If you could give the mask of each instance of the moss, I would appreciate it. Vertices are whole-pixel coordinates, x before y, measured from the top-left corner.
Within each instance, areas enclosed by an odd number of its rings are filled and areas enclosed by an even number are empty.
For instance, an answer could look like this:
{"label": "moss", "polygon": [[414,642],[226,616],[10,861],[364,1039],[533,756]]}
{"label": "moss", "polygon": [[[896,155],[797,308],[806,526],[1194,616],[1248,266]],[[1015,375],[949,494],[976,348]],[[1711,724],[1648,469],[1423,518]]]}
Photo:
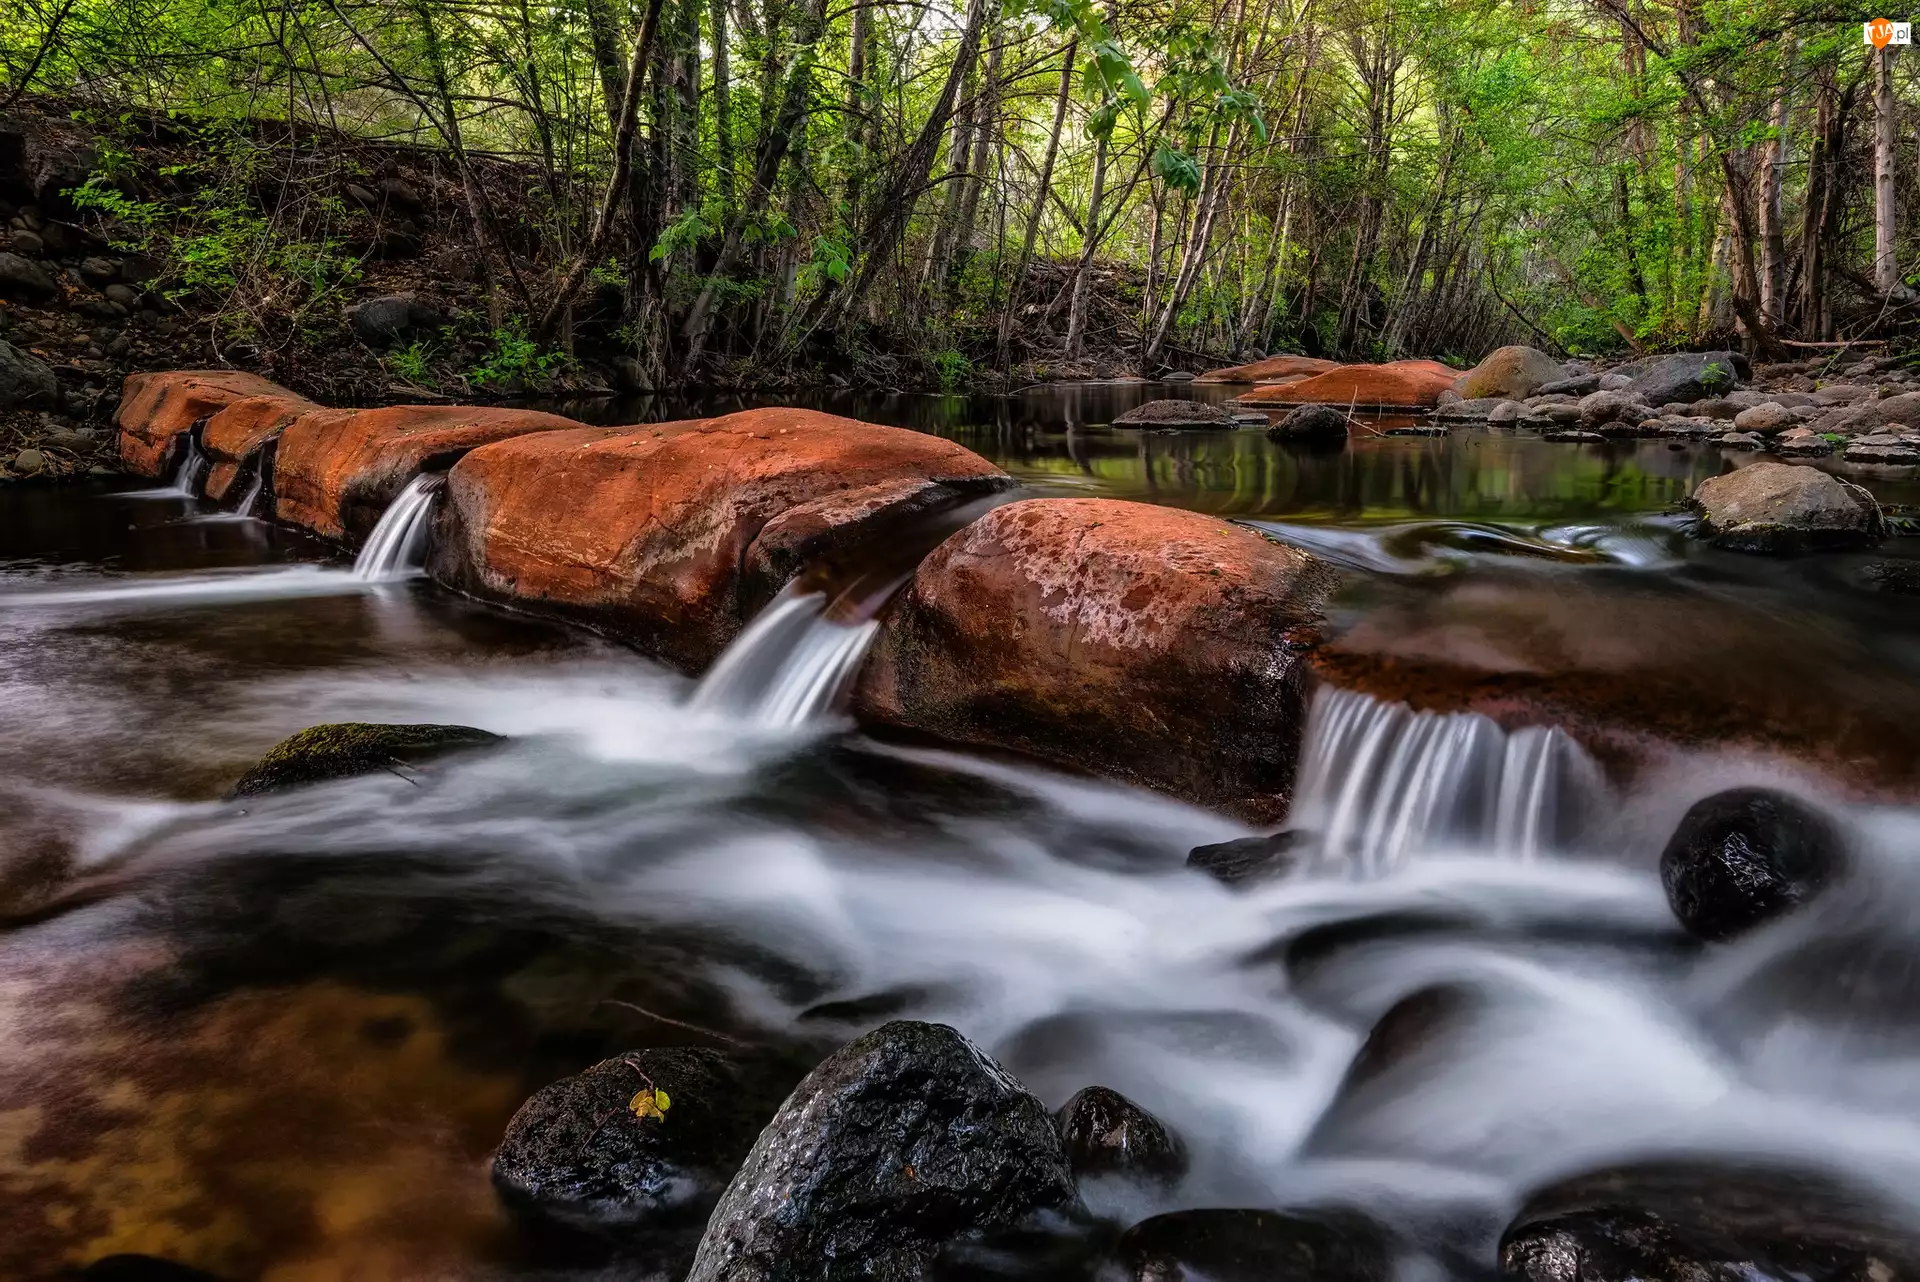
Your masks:
{"label": "moss", "polygon": [[313,783],[410,765],[450,752],[501,742],[501,736],[465,726],[426,724],[330,723],[304,729],[273,747],[233,788],[229,798],[249,797]]}

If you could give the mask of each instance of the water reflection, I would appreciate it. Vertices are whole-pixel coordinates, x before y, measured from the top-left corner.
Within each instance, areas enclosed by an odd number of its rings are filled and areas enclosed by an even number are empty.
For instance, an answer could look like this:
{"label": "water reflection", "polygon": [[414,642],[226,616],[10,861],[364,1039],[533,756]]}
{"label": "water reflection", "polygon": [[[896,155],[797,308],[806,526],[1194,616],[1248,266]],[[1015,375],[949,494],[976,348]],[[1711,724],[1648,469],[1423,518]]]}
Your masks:
{"label": "water reflection", "polygon": [[1173,398],[1226,402],[1243,388],[1190,384],[1105,383],[1033,388],[1009,397],[883,393],[713,393],[660,395],[550,406],[575,417],[611,424],[707,417],[760,406],[793,405],[929,432],[952,439],[999,464],[1039,493],[1124,497],[1225,515],[1335,521],[1388,521],[1431,516],[1488,520],[1534,517],[1555,519],[1662,510],[1682,501],[1699,482],[1736,464],[1710,445],[1674,449],[1666,441],[1623,441],[1571,446],[1508,433],[1463,430],[1445,438],[1369,435],[1332,448],[1272,442],[1261,430],[1164,431],[1112,428],[1112,419],[1149,399]]}

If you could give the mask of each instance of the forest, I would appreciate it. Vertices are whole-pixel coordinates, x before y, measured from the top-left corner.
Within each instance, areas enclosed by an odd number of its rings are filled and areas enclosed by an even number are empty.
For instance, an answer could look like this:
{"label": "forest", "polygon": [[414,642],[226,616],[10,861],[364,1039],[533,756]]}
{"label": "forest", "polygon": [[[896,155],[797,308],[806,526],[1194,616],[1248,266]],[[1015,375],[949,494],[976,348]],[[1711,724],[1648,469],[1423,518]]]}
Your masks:
{"label": "forest", "polygon": [[[370,260],[408,251],[349,229],[368,204],[421,203],[393,167],[433,175],[431,275],[467,281],[469,344],[498,377],[536,376],[591,348],[638,387],[883,369],[882,382],[947,387],[1205,366],[1279,350],[1367,361],[1419,356],[1470,363],[1499,343],[1524,342],[1564,355],[1649,352],[1739,342],[1762,357],[1911,334],[1920,312],[1920,61],[1902,48],[1873,49],[1853,8],[1794,0],[1538,0],[1277,0],[555,0],[13,0],[0,20],[0,108],[36,103],[96,130],[100,144],[62,195],[107,227],[116,247],[146,250],[175,297],[196,302],[227,340],[277,350],[325,344]],[[404,375],[451,355],[455,332],[426,329],[385,358]]]}

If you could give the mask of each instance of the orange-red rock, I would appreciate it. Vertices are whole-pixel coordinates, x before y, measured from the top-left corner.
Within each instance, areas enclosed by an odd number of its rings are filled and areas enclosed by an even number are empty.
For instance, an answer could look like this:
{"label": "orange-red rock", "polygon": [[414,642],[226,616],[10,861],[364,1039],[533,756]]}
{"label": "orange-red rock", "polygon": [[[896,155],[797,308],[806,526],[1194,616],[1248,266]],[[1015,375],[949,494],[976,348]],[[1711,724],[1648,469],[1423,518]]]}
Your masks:
{"label": "orange-red rock", "polygon": [[247,397],[229,404],[208,418],[201,434],[202,447],[211,462],[204,494],[217,501],[226,498],[244,463],[297,419],[312,413],[346,414],[353,411],[328,411],[312,401],[281,389],[273,394]]}
{"label": "orange-red rock", "polygon": [[713,419],[617,429],[587,429],[527,436],[473,450],[453,468],[428,567],[437,579],[463,590],[588,620],[688,669],[707,664],[797,565],[848,553],[854,543],[883,550],[899,537],[898,521],[1012,484],[998,468],[962,447],[934,436],[793,408],[750,410]]}
{"label": "orange-red rock", "polygon": [[1196,381],[1210,383],[1235,383],[1248,384],[1265,383],[1294,376],[1313,376],[1339,368],[1339,362],[1296,355],[1287,354],[1273,356],[1257,362],[1210,371],[1200,376]]}
{"label": "orange-red rock", "polygon": [[895,602],[857,688],[856,709],[866,718],[968,743],[1009,748],[1271,822],[1284,815],[1306,713],[1304,651],[1336,575],[1309,554],[1207,515],[1108,499],[1035,499],[1001,506],[949,538],[920,565],[908,590]]}
{"label": "orange-red rock", "polygon": [[1238,399],[1247,405],[1322,403],[1360,407],[1421,407],[1436,404],[1442,391],[1449,389],[1460,373],[1434,361],[1400,361],[1383,365],[1349,365],[1290,384],[1257,387]]}
{"label": "orange-red rock", "polygon": [[274,463],[275,516],[332,538],[363,538],[416,472],[446,468],[474,448],[526,434],[579,428],[577,421],[536,411],[496,407],[446,406],[398,406],[379,409],[307,413],[282,429]]}
{"label": "orange-red rock", "polygon": [[121,460],[128,470],[142,476],[159,477],[167,464],[169,451],[176,437],[235,401],[250,397],[292,395],[283,388],[256,375],[224,370],[140,372],[127,376],[117,414]]}

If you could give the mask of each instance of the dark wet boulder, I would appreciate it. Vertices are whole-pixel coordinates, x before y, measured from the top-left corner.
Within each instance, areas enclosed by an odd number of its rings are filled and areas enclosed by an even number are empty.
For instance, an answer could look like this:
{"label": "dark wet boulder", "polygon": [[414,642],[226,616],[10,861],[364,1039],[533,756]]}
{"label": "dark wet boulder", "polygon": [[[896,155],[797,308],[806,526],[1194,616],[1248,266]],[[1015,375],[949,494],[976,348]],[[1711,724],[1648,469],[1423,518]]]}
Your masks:
{"label": "dark wet boulder", "polygon": [[1636,399],[1651,405],[1696,402],[1709,397],[1718,397],[1731,390],[1750,375],[1750,367],[1744,355],[1728,351],[1683,353],[1651,358],[1621,368],[1618,372],[1632,377],[1627,389]]}
{"label": "dark wet boulder", "polygon": [[0,341],[0,408],[48,408],[58,404],[60,391],[58,379],[51,368],[28,353],[4,341]]}
{"label": "dark wet boulder", "polygon": [[1364,1216],[1347,1211],[1204,1209],[1180,1211],[1155,1216],[1128,1229],[1117,1246],[1127,1277],[1136,1282],[1385,1282],[1393,1276],[1391,1243],[1384,1231]]}
{"label": "dark wet boulder", "polygon": [[1701,515],[1700,532],[1716,545],[1743,552],[1780,553],[1850,549],[1878,544],[1888,536],[1889,526],[1875,498],[1863,488],[1809,466],[1762,461],[1701,482],[1687,503]]}
{"label": "dark wet boulder", "polygon": [[1284,876],[1298,867],[1304,855],[1304,834],[1296,830],[1283,830],[1264,836],[1246,837],[1195,847],[1188,854],[1186,866],[1209,874],[1229,886]]}
{"label": "dark wet boulder", "polygon": [[1235,425],[1233,413],[1220,406],[1194,400],[1176,399],[1160,399],[1147,402],[1113,419],[1113,426],[1230,427]]}
{"label": "dark wet boulder", "polygon": [[1846,859],[1845,840],[1837,825],[1814,807],[1786,794],[1762,788],[1740,788],[1712,795],[1690,807],[1666,845],[1661,858],[1662,882],[1676,917],[1694,935],[1711,940],[1729,939],[1783,914],[1814,896],[1842,871]]}
{"label": "dark wet boulder", "polygon": [[1055,1115],[1075,1178],[1108,1177],[1171,1183],[1187,1173],[1189,1162],[1185,1144],[1151,1113],[1119,1093],[1106,1087],[1092,1086],[1077,1092]]}
{"label": "dark wet boulder", "polygon": [[1818,1173],[1792,1170],[1673,1162],[1610,1168],[1566,1179],[1533,1194],[1501,1238],[1500,1267],[1505,1277],[1533,1282],[1632,1282],[1639,1279],[1685,1279],[1694,1282],[1743,1282],[1748,1279],[1796,1279],[1800,1282],[1887,1282],[1920,1274],[1920,1239],[1908,1218],[1869,1195]]}
{"label": "dark wet boulder", "polygon": [[504,1205],[525,1221],[617,1239],[652,1230],[699,1228],[759,1136],[803,1071],[788,1057],[759,1052],[730,1054],[706,1048],[670,1047],[638,1051],[605,1060],[581,1073],[546,1086],[529,1098],[511,1120],[492,1165],[492,1181]]}
{"label": "dark wet boulder", "polygon": [[983,1052],[949,1026],[897,1020],[872,1031],[835,1053],[803,1080],[761,1135],[710,1219],[688,1282],[782,1282],[838,1276],[897,1282],[920,1278],[942,1246],[971,1231],[1016,1225],[1039,1211],[1073,1205],[1076,1194],[1063,1143],[1044,1105]]}
{"label": "dark wet boulder", "polygon": [[499,743],[502,737],[480,729],[453,725],[356,723],[328,723],[303,730],[275,745],[230,791],[230,799],[254,796],[318,782],[412,766],[452,752]]}
{"label": "dark wet boulder", "polygon": [[1275,439],[1345,440],[1349,432],[1350,418],[1344,411],[1330,404],[1305,404],[1292,410],[1268,428],[1268,436]]}
{"label": "dark wet boulder", "polygon": [[1599,389],[1601,377],[1598,373],[1590,372],[1582,374],[1566,376],[1543,384],[1535,389],[1534,396],[1559,395],[1584,396]]}

